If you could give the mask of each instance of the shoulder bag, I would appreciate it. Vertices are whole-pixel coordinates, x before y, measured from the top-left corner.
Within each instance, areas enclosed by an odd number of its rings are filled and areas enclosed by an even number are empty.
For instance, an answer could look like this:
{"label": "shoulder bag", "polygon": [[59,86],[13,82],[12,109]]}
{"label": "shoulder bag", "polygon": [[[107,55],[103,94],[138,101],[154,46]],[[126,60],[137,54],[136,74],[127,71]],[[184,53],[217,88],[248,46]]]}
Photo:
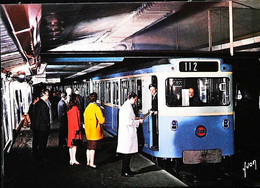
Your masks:
{"label": "shoulder bag", "polygon": [[83,140],[82,139],[81,140],[79,136],[80,134],[80,130],[76,131],[75,137],[72,139],[71,145],[77,146],[81,146],[83,144]]}

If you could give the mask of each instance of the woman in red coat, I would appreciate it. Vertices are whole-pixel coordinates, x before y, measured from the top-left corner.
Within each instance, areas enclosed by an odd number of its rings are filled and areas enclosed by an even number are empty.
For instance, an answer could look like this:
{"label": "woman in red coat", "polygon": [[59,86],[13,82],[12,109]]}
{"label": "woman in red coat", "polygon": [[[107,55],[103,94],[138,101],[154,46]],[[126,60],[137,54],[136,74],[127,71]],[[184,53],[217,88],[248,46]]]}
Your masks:
{"label": "woman in red coat", "polygon": [[[79,107],[80,103],[80,100],[78,96],[74,94],[73,93],[70,97],[70,100],[68,106],[68,113],[67,111],[68,119],[68,143],[70,158],[70,165],[80,165],[80,163],[76,160],[76,156],[77,146],[75,146],[71,144],[72,140],[75,136],[76,132],[80,130],[80,126],[81,124]],[[79,138],[82,139],[82,135],[80,133]]]}

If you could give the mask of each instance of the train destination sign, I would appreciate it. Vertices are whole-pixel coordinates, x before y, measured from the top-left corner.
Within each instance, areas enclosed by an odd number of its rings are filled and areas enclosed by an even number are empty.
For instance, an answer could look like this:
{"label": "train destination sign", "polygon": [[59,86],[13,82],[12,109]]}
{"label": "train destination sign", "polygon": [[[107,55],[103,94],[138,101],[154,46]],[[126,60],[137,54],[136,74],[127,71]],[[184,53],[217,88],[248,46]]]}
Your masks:
{"label": "train destination sign", "polygon": [[179,63],[179,68],[180,72],[217,72],[218,70],[218,62],[212,61],[183,61]]}

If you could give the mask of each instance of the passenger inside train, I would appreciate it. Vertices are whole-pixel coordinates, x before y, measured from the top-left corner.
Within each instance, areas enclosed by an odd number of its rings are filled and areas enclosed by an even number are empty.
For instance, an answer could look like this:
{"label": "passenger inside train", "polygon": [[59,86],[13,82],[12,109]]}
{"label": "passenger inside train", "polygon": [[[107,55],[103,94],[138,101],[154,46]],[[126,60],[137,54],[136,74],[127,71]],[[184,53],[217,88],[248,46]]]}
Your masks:
{"label": "passenger inside train", "polygon": [[189,88],[189,105],[192,106],[197,106],[202,104],[201,100],[195,95],[195,92],[193,88]]}

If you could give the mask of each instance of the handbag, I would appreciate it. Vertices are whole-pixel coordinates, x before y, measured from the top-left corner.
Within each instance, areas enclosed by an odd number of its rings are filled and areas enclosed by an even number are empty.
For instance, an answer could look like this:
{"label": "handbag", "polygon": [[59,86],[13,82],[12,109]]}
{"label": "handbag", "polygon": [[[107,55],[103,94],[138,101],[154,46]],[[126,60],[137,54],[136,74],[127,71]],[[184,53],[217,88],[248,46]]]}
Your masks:
{"label": "handbag", "polygon": [[79,130],[77,131],[76,132],[75,136],[72,140],[71,145],[77,146],[81,146],[83,144],[83,140],[78,137],[77,139],[77,135],[80,135],[80,130]]}

